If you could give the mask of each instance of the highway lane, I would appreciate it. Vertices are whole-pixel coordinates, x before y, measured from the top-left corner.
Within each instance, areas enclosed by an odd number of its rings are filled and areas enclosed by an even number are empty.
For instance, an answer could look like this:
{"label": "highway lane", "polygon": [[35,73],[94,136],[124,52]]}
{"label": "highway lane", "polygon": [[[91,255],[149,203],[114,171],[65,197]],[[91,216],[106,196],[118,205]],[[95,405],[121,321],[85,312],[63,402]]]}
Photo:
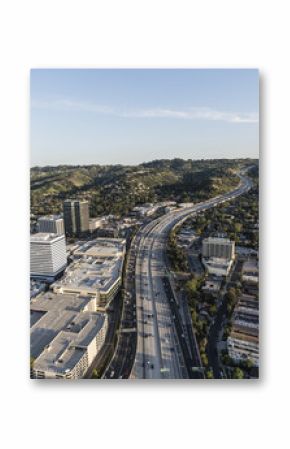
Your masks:
{"label": "highway lane", "polygon": [[251,181],[240,173],[240,185],[230,192],[216,197],[188,208],[172,212],[153,221],[142,228],[136,241],[137,248],[136,267],[136,286],[137,350],[131,377],[136,378],[156,379],[167,378],[183,378],[192,377],[190,364],[196,365],[190,356],[191,352],[183,343],[182,330],[180,326],[180,319],[176,320],[176,314],[170,305],[170,293],[164,282],[166,259],[165,249],[168,234],[175,225],[187,219],[189,215],[206,210],[226,201],[231,200],[251,189]]}
{"label": "highway lane", "polygon": [[[175,353],[176,338],[171,320],[170,312],[168,304],[162,283],[163,270],[160,272],[156,271],[156,251],[158,251],[158,243],[154,234],[150,234],[151,224],[145,228],[145,234],[140,241],[140,256],[137,260],[136,271],[137,324],[138,333],[137,354],[138,361],[135,366],[136,372],[132,377],[153,379],[156,378],[167,378],[170,372],[170,377],[179,378],[181,375],[180,368],[180,361],[176,359],[179,355]],[[158,236],[158,226],[155,232]]]}

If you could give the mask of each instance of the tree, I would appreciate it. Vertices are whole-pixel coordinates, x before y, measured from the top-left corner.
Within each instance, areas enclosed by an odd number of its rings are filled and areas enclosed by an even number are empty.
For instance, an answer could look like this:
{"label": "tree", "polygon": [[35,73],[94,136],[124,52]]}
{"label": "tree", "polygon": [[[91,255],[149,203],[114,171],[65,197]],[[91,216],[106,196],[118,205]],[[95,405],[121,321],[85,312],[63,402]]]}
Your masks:
{"label": "tree", "polygon": [[253,366],[254,365],[252,360],[250,359],[246,359],[248,360],[244,361],[244,367],[247,369],[251,369]]}
{"label": "tree", "polygon": [[192,278],[186,282],[185,288],[190,297],[191,296],[196,292],[197,288],[197,277],[196,279],[193,275]]}
{"label": "tree", "polygon": [[206,354],[205,353],[201,353],[201,359],[203,366],[207,366],[208,364],[208,358]]}
{"label": "tree", "polygon": [[193,309],[191,313],[192,321],[192,322],[195,326],[197,319],[197,313],[195,309]]}
{"label": "tree", "polygon": [[229,355],[227,354],[223,354],[222,356],[222,360],[223,364],[227,366],[231,364],[231,359]]}
{"label": "tree", "polygon": [[217,312],[217,306],[214,304],[210,306],[209,312],[211,316],[214,316]]}
{"label": "tree", "polygon": [[214,370],[210,369],[206,371],[206,378],[209,379],[214,379],[214,376],[213,371]]}
{"label": "tree", "polygon": [[237,367],[235,368],[234,368],[232,376],[233,379],[243,379],[244,377],[244,373],[242,369],[238,367]]}
{"label": "tree", "polygon": [[233,304],[236,302],[237,297],[236,292],[234,288],[229,288],[228,292],[226,294],[226,299],[228,303]]}
{"label": "tree", "polygon": [[242,229],[242,224],[240,223],[235,223],[234,227],[235,231],[235,233],[240,233]]}
{"label": "tree", "polygon": [[101,377],[100,373],[97,369],[93,369],[92,376],[91,378],[94,379],[99,379]]}

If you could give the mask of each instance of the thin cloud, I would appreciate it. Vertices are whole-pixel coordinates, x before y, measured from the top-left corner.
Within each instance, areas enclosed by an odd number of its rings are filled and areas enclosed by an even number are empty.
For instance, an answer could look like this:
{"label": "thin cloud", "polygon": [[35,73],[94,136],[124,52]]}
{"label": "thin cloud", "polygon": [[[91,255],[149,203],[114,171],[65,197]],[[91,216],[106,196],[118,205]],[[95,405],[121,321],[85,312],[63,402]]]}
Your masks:
{"label": "thin cloud", "polygon": [[108,115],[124,118],[167,118],[191,120],[197,120],[220,121],[239,124],[242,123],[258,123],[259,118],[257,113],[245,113],[222,111],[206,107],[193,107],[181,109],[167,108],[129,109],[131,108],[120,108],[97,104],[66,99],[56,99],[58,100],[46,101],[32,101],[31,105],[33,109],[43,109],[60,110],[82,112],[90,112],[99,114]]}

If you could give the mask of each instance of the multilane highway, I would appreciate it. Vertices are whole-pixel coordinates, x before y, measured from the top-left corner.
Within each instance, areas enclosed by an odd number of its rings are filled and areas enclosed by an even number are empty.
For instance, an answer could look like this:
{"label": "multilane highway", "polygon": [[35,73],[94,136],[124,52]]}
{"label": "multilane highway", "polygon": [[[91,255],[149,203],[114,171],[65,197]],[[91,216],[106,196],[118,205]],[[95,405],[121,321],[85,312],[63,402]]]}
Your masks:
{"label": "multilane highway", "polygon": [[135,278],[137,338],[136,356],[130,378],[159,379],[167,378],[173,379],[201,377],[195,375],[195,369],[200,366],[200,361],[194,355],[199,351],[194,348],[189,347],[185,337],[176,303],[168,279],[166,252],[166,243],[169,232],[175,225],[185,220],[190,215],[204,211],[224,202],[231,200],[251,189],[252,183],[244,174],[239,174],[240,182],[238,187],[231,191],[190,207],[169,213],[149,223],[141,229],[136,237],[136,255]]}

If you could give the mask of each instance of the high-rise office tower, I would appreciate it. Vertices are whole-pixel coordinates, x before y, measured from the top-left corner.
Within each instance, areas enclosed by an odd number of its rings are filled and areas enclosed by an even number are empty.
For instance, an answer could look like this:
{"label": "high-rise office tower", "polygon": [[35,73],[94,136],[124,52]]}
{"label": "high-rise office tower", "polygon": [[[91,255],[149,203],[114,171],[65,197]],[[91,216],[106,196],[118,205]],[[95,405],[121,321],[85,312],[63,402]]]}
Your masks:
{"label": "high-rise office tower", "polygon": [[44,216],[39,218],[38,220],[39,232],[44,233],[52,233],[57,234],[59,235],[64,234],[64,223],[63,219],[59,216],[54,215],[50,215],[48,216]]}
{"label": "high-rise office tower", "polygon": [[70,236],[80,236],[85,233],[89,231],[89,210],[88,201],[82,200],[65,200],[63,207],[64,219],[65,229],[65,233]]}
{"label": "high-rise office tower", "polygon": [[60,235],[45,233],[32,234],[30,238],[30,274],[32,278],[53,278],[63,271],[65,268],[67,263],[65,237],[64,234]]}

